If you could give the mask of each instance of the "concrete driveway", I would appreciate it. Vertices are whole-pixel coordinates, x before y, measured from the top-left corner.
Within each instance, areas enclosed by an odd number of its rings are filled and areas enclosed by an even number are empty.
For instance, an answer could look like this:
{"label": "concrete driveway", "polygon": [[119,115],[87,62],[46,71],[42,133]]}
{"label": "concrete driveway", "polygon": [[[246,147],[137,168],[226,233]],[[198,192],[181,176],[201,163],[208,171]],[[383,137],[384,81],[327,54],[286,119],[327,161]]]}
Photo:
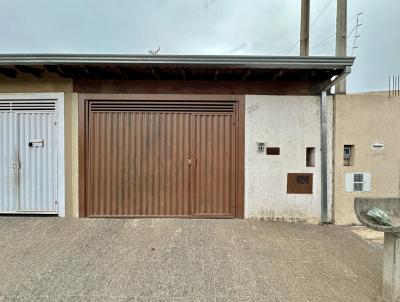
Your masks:
{"label": "concrete driveway", "polygon": [[352,232],[349,228],[242,220],[115,219],[72,219],[50,218],[0,217],[0,295],[4,301],[12,300],[23,301],[224,301],[375,301],[381,291],[381,262],[382,250],[366,242]]}

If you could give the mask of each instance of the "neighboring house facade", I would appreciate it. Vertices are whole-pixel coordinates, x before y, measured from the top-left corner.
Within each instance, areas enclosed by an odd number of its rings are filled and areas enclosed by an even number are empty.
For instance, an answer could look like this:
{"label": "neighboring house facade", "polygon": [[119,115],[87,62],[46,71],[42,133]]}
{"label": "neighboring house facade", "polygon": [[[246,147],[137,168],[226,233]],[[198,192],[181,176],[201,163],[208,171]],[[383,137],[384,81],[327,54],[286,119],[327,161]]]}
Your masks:
{"label": "neighboring house facade", "polygon": [[[334,113],[339,114],[331,96],[320,95],[349,72],[354,58],[319,57],[188,56],[80,55],[0,55],[0,213],[37,213],[73,217],[178,217],[201,218],[251,218],[280,219],[292,221],[325,222],[333,221],[332,198],[338,194],[333,186],[340,174],[334,172],[334,133]],[[335,220],[339,221],[337,208],[335,204]]]}
{"label": "neighboring house facade", "polygon": [[[334,117],[334,176],[334,221],[338,224],[358,224],[353,207],[354,197],[400,197],[400,96],[389,96],[388,92],[381,93],[366,93],[342,95],[336,95],[334,99],[335,112]],[[350,150],[350,155],[345,155],[344,149]]]}

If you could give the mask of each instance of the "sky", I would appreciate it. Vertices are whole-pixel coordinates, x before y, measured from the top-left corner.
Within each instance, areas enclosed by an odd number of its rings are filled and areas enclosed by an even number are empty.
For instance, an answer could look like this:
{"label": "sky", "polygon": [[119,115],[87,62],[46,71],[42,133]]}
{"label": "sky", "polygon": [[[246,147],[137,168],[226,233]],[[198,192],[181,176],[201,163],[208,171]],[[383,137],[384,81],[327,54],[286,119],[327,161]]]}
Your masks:
{"label": "sky", "polygon": [[[255,55],[299,55],[300,12],[301,0],[110,0],[106,1],[92,0],[0,0],[0,53],[92,53],[115,54],[122,53],[143,54],[160,47],[160,54]],[[348,78],[348,92],[356,92],[388,90],[388,75],[400,74],[400,0],[348,0],[348,55],[356,55],[356,61]],[[310,55],[334,55],[335,41],[336,0],[311,0],[310,35]],[[364,13],[359,17],[358,37],[354,44],[356,17],[358,13]]]}

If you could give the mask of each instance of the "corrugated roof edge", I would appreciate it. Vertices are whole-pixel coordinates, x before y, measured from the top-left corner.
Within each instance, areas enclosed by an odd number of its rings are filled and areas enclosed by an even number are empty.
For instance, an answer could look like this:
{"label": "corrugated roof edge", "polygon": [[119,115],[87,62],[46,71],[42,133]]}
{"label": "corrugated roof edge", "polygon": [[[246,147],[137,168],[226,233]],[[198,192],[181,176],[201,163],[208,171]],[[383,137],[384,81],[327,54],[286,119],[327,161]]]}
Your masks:
{"label": "corrugated roof edge", "polygon": [[148,55],[126,54],[44,54],[0,54],[0,65],[56,65],[91,64],[97,65],[102,64],[135,65],[151,65],[155,66],[159,65],[178,66],[221,67],[230,68],[285,69],[342,69],[353,65],[355,58],[351,57],[317,56],[303,57],[299,56],[239,56],[215,55]]}

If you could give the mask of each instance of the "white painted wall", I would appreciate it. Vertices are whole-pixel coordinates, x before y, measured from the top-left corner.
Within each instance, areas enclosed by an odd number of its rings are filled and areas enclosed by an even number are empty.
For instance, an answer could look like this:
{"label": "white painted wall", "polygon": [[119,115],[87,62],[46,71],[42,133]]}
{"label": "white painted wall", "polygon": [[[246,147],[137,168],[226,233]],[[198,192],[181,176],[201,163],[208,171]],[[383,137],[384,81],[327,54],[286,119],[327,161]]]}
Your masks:
{"label": "white painted wall", "polygon": [[[320,218],[321,201],[320,162],[320,96],[266,96],[246,95],[245,137],[245,218],[255,217],[268,219],[305,220],[312,222],[318,222]],[[287,173],[313,173],[313,194],[287,194]],[[329,218],[331,216],[332,184],[332,117],[333,110],[332,98],[328,97],[329,116],[328,121],[329,134],[328,139],[328,197]],[[266,155],[266,152],[257,152],[257,142],[265,142],[266,147],[280,147],[280,156]],[[316,147],[315,167],[306,167],[306,147]]]}

